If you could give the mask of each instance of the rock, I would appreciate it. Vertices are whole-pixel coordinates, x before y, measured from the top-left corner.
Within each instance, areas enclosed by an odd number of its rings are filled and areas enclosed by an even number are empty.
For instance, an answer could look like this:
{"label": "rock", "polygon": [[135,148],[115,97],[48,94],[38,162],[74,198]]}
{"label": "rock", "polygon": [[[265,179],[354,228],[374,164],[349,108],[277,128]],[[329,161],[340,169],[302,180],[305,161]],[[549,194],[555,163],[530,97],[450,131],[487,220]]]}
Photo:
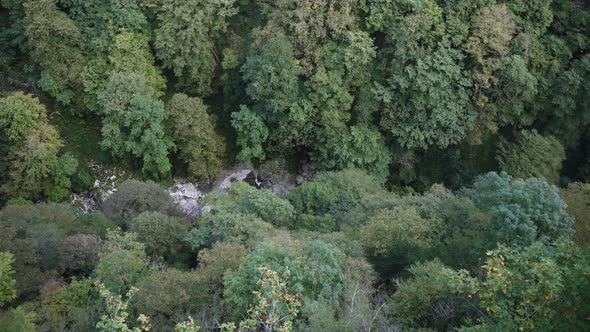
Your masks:
{"label": "rock", "polygon": [[241,165],[243,166],[238,167],[233,170],[228,172],[218,186],[216,186],[218,191],[227,192],[231,186],[232,182],[242,181],[247,178],[250,173],[254,170],[249,166],[245,166]]}
{"label": "rock", "polygon": [[202,215],[204,215],[212,211],[213,207],[212,204],[208,203],[206,205],[202,207],[201,212]]}
{"label": "rock", "polygon": [[196,185],[187,181],[179,179],[180,180],[175,180],[175,184],[167,190],[175,204],[179,207],[180,210],[188,216],[193,217],[198,217],[201,213],[200,204],[205,196],[202,192],[198,190]]}
{"label": "rock", "polygon": [[300,185],[303,184],[304,180],[303,176],[299,175],[297,175],[295,179],[296,185]]}

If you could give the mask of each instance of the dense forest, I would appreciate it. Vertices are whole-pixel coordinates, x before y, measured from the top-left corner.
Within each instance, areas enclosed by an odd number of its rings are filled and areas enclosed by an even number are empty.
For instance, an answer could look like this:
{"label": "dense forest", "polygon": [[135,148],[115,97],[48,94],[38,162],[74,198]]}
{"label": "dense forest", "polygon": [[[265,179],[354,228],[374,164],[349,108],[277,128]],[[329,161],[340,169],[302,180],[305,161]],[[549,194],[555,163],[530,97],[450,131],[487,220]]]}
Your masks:
{"label": "dense forest", "polygon": [[[73,331],[127,332],[270,331],[590,331],[590,0],[0,0],[0,332]],[[193,189],[191,200],[178,199],[178,187]]]}

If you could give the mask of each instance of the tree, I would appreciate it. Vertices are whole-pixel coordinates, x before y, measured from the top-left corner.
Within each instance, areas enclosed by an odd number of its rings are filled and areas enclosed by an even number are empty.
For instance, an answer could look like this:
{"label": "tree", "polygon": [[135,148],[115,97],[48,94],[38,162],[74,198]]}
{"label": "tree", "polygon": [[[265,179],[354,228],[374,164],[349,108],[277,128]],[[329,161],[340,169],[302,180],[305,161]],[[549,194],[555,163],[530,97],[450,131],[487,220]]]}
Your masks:
{"label": "tree", "polygon": [[396,208],[391,210],[383,210],[379,212],[365,225],[360,228],[358,232],[359,239],[366,249],[368,256],[375,266],[376,270],[386,277],[390,277],[393,273],[400,272],[407,266],[414,262],[423,255],[426,250],[430,249],[433,244],[434,226],[435,222],[422,218],[415,209],[404,209]]}
{"label": "tree", "polygon": [[555,81],[552,89],[550,99],[553,110],[549,113],[551,118],[545,123],[550,129],[566,146],[570,146],[576,143],[590,122],[590,116],[588,110],[590,106],[587,98],[583,97],[590,94],[590,89],[586,83],[590,77],[590,55],[586,55],[580,59],[573,61],[569,70],[563,71]]}
{"label": "tree", "polygon": [[389,173],[389,163],[391,158],[391,154],[385,144],[382,136],[377,130],[367,127],[353,126],[347,134],[342,139],[342,144],[337,146],[333,152],[333,158],[337,169],[343,169],[354,168],[363,169],[376,178],[382,180],[386,178]]}
{"label": "tree", "polygon": [[154,44],[157,58],[162,62],[164,67],[173,70],[175,75],[181,79],[182,83],[188,86],[195,83],[197,92],[202,95],[207,95],[212,92],[211,85],[217,65],[217,56],[215,48],[215,41],[227,28],[227,20],[238,12],[234,4],[235,0],[220,0],[201,2],[173,0],[162,0],[155,8],[156,15],[158,23],[154,32]]}
{"label": "tree", "polygon": [[15,287],[16,281],[12,278],[15,272],[11,265],[14,263],[14,257],[11,253],[7,252],[1,252],[0,255],[0,306],[2,306],[16,298],[16,292]]}
{"label": "tree", "polygon": [[[293,320],[299,313],[298,309],[301,305],[300,294],[291,294],[287,286],[286,282],[282,280],[276,272],[265,268],[261,268],[262,276],[257,283],[259,290],[253,292],[256,298],[256,305],[252,305],[248,312],[249,318],[239,323],[240,329],[253,329],[260,328],[264,331],[282,331],[286,332],[292,330]],[[235,327],[233,323],[227,323],[222,325],[222,329],[229,331],[233,331]],[[283,275],[283,279],[289,278],[290,273],[287,267]]]}
{"label": "tree", "polygon": [[78,234],[66,238],[61,241],[58,248],[59,253],[60,265],[61,270],[67,275],[88,275],[94,268],[98,262],[101,254],[102,254],[102,241],[97,236],[93,235]]}
{"label": "tree", "polygon": [[[487,317],[483,322],[493,329],[510,330],[539,330],[554,329],[551,321],[556,312],[555,307],[562,301],[567,301],[568,295],[565,291],[564,270],[559,262],[553,257],[542,243],[538,242],[529,247],[523,248],[513,248],[502,246],[497,249],[488,253],[488,259],[484,267],[485,279],[481,281],[465,278],[465,290],[471,293],[471,298],[477,297],[480,306],[486,310]],[[530,282],[534,279],[538,282]]]}
{"label": "tree", "polygon": [[[500,82],[496,71],[501,69],[503,59],[509,55],[510,51],[510,44],[516,32],[516,27],[509,9],[503,4],[482,8],[479,12],[475,19],[473,31],[467,40],[465,41],[464,48],[466,52],[475,62],[472,74],[474,95],[473,98],[478,109],[485,111],[485,107],[490,100],[490,92],[494,90]],[[492,131],[497,130],[497,120],[486,112],[486,114],[480,114],[478,120],[478,128],[487,127]]]}
{"label": "tree", "polygon": [[151,181],[143,182],[135,180],[127,180],[120,185],[117,191],[107,198],[104,203],[103,209],[106,215],[117,224],[121,226],[129,227],[132,220],[143,212],[150,211],[160,212],[163,214],[173,215],[177,213],[174,203],[166,191],[157,184]]}
{"label": "tree", "polygon": [[8,140],[16,145],[22,144],[35,128],[37,123],[45,123],[47,119],[46,109],[44,105],[40,103],[38,99],[30,95],[25,94],[22,92],[15,92],[15,93],[0,99],[0,125],[2,141]]}
{"label": "tree", "polygon": [[0,152],[4,154],[0,159],[0,168],[6,168],[4,183],[0,190],[10,197],[17,198],[34,199],[38,198],[43,194],[53,201],[61,201],[68,195],[71,184],[70,178],[77,168],[78,163],[72,155],[66,153],[59,157],[59,151],[63,144],[55,128],[48,123],[45,106],[32,96],[17,92],[5,98],[0,98],[0,141],[7,143],[5,147],[0,148]]}
{"label": "tree", "polygon": [[44,73],[44,78],[41,83],[52,95],[65,104],[70,103],[74,91],[80,91],[80,75],[87,61],[84,52],[83,36],[77,25],[63,12],[58,9],[54,0],[25,0],[23,4],[25,15],[24,22],[26,35],[28,44],[31,49],[31,58],[40,65]]}
{"label": "tree", "polygon": [[548,184],[545,180],[532,178],[524,180],[514,179],[505,173],[498,174],[491,172],[478,178],[469,194],[476,206],[492,216],[498,240],[504,242],[522,245],[527,245],[536,240],[548,242],[563,236],[568,237],[573,234],[573,221],[566,211],[566,205],[559,195],[556,189]]}
{"label": "tree", "polygon": [[266,268],[273,270],[289,268],[291,276],[286,282],[289,290],[294,293],[300,293],[303,297],[312,300],[323,300],[332,305],[336,305],[342,290],[343,279],[342,270],[344,263],[344,254],[333,245],[318,240],[314,240],[303,243],[287,242],[283,239],[280,244],[270,241],[262,243],[251,253],[245,257],[238,271],[228,273],[224,282],[224,300],[230,311],[232,319],[237,320],[247,313],[250,305],[257,297],[252,292],[258,290],[257,280],[260,279],[260,268]]}
{"label": "tree", "polygon": [[145,244],[145,249],[148,256],[156,258],[161,257],[168,261],[171,261],[178,257],[186,247],[182,241],[190,230],[190,224],[185,220],[178,218],[167,216],[159,212],[152,212],[146,211],[135,217],[131,223],[130,230],[138,234],[137,240]]}
{"label": "tree", "polygon": [[253,159],[257,159],[264,160],[266,157],[262,144],[264,144],[268,137],[269,131],[262,119],[255,113],[249,110],[246,106],[242,105],[239,112],[232,113],[232,125],[237,133],[237,138],[236,143],[242,149],[238,155],[238,159],[244,161],[249,161]]}
{"label": "tree", "polygon": [[37,320],[43,322],[43,328],[48,328],[54,330],[62,330],[66,329],[79,330],[88,330],[93,329],[96,325],[98,307],[103,305],[96,302],[97,295],[93,286],[94,281],[91,279],[84,279],[78,280],[74,278],[70,283],[49,291],[48,293],[44,294],[39,307]]}
{"label": "tree", "polygon": [[582,183],[571,183],[565,188],[560,189],[560,195],[567,205],[567,212],[574,218],[575,226],[575,236],[576,242],[582,247],[587,247],[590,243],[590,206],[588,203],[590,200],[590,184]]}
{"label": "tree", "polygon": [[187,163],[189,176],[203,179],[210,181],[216,177],[222,168],[225,149],[224,138],[216,133],[213,119],[207,114],[207,107],[200,98],[192,98],[182,94],[175,94],[171,99],[167,105],[171,118],[173,129],[173,136],[181,158]]}
{"label": "tree", "polygon": [[442,330],[454,326],[461,318],[462,314],[461,301],[457,294],[459,290],[457,286],[453,285],[450,281],[457,273],[437,260],[414,264],[408,270],[410,278],[396,281],[396,288],[384,310],[392,315],[394,320],[401,323],[405,328],[428,328]]}
{"label": "tree", "polygon": [[102,284],[111,291],[120,294],[126,293],[131,290],[136,283],[144,278],[147,271],[148,259],[145,253],[145,245],[137,241],[137,235],[133,233],[126,233],[122,236],[115,231],[108,234],[108,241],[105,245],[106,252],[100,259],[94,271],[95,275]]}
{"label": "tree", "polygon": [[96,325],[96,328],[101,332],[137,332],[148,331],[151,329],[149,318],[142,314],[138,318],[139,327],[129,328],[126,321],[129,314],[127,311],[130,301],[137,291],[137,288],[131,288],[126,294],[127,299],[123,302],[121,295],[113,295],[105,285],[97,281],[95,285],[98,289],[100,296],[105,302],[105,313],[101,315],[100,320]]}
{"label": "tree", "polygon": [[266,42],[263,46],[248,57],[241,69],[243,79],[247,84],[246,93],[256,104],[255,108],[268,123],[275,123],[281,119],[292,104],[297,101],[300,93],[299,84],[299,76],[301,73],[301,69],[293,53],[292,47],[289,41],[285,35],[279,34]]}
{"label": "tree", "polygon": [[306,0],[300,1],[294,0],[278,1],[260,0],[261,12],[268,21],[259,33],[258,40],[267,40],[269,36],[274,36],[277,31],[283,31],[291,40],[296,58],[299,59],[305,75],[311,75],[321,62],[321,47],[330,40],[344,38],[347,32],[355,29],[358,24],[357,10],[362,6],[354,0],[344,0],[340,1],[330,0]]}
{"label": "tree", "polygon": [[[301,220],[307,216],[328,217],[333,219],[333,224],[331,228],[326,230],[334,230],[336,226],[342,228],[347,218],[354,209],[361,206],[364,200],[370,197],[379,197],[387,195],[379,180],[358,169],[351,169],[335,172],[324,172],[317,175],[312,181],[308,181],[297,187],[289,193],[288,198],[291,202],[299,215],[296,226]],[[318,229],[313,226],[304,228]],[[316,222],[321,220],[313,218]]]}
{"label": "tree", "polygon": [[[468,88],[472,85],[462,66],[463,54],[450,48],[447,42],[442,42],[439,48],[424,54],[415,54],[415,59],[407,63],[394,66],[395,70],[389,79],[386,87],[381,87],[379,97],[384,103],[381,121],[381,126],[392,134],[403,147],[410,149],[426,149],[432,146],[443,148],[457,143],[464,139],[467,131],[471,128],[475,117],[469,103]],[[411,53],[406,57],[413,57]],[[402,59],[393,61],[396,63]]]}
{"label": "tree", "polygon": [[35,331],[37,327],[36,328],[35,322],[36,316],[35,312],[28,312],[21,306],[8,310],[1,318],[0,321],[0,329],[7,331]]}
{"label": "tree", "polygon": [[544,137],[535,131],[522,130],[518,135],[514,142],[505,142],[500,145],[497,156],[501,169],[516,178],[527,178],[534,177],[547,179],[550,183],[556,183],[559,179],[562,162],[565,160],[565,150],[558,140],[552,136]]}
{"label": "tree", "polygon": [[154,99],[155,91],[151,88],[146,79],[142,74],[113,73],[110,77],[105,89],[98,94],[99,113],[103,116],[103,123],[102,132],[103,138],[101,145],[115,156],[121,158],[130,155],[142,161],[142,171],[154,177],[168,174],[171,168],[167,155],[173,146],[172,140],[166,135],[163,125],[168,115],[161,101]]}
{"label": "tree", "polygon": [[8,180],[1,188],[2,192],[6,193],[11,197],[19,197],[27,199],[37,199],[50,183],[49,179],[54,171],[59,167],[58,153],[63,144],[55,128],[48,124],[38,123],[35,130],[30,133],[23,144],[9,155]]}
{"label": "tree", "polygon": [[243,258],[250,252],[245,246],[235,241],[224,241],[215,243],[211,249],[204,249],[199,251],[197,260],[198,264],[196,271],[202,278],[201,283],[208,283],[208,290],[218,297],[221,297],[223,290],[223,284],[224,276],[230,271],[236,271],[239,267]]}
{"label": "tree", "polygon": [[206,284],[202,282],[202,277],[194,271],[182,271],[172,268],[167,268],[161,271],[155,271],[149,275],[137,285],[138,290],[131,302],[131,306],[135,312],[139,312],[150,317],[150,323],[155,331],[171,330],[174,326],[175,322],[187,320],[189,316],[205,315],[212,314],[208,309],[211,301]]}
{"label": "tree", "polygon": [[502,126],[506,125],[523,126],[529,125],[534,121],[535,117],[526,106],[533,101],[538,92],[538,80],[530,71],[524,58],[519,55],[513,55],[503,59],[501,68],[497,73],[499,82],[491,97],[492,101],[488,106],[491,113],[495,115],[499,124]]}
{"label": "tree", "polygon": [[45,195],[49,201],[56,202],[62,202],[70,193],[72,185],[71,178],[75,173],[78,168],[78,161],[71,153],[67,152],[60,156],[57,164],[52,171],[51,178],[51,184],[45,188]]}
{"label": "tree", "polygon": [[228,212],[255,216],[278,227],[291,227],[295,214],[295,210],[289,201],[266,189],[257,189],[243,182],[232,184],[229,196],[218,201],[215,206],[216,211]]}
{"label": "tree", "polygon": [[535,36],[541,36],[547,30],[553,19],[553,15],[551,11],[551,1],[547,0],[534,1],[520,0],[507,2],[507,6],[511,9],[515,22],[519,28],[520,31]]}
{"label": "tree", "polygon": [[159,69],[154,64],[154,59],[149,46],[149,39],[143,34],[123,29],[118,34],[114,36],[110,49],[109,56],[111,67],[111,72],[118,73],[134,73],[143,75],[148,86],[152,89],[154,98],[158,98],[163,95],[166,85],[166,81],[162,76]]}

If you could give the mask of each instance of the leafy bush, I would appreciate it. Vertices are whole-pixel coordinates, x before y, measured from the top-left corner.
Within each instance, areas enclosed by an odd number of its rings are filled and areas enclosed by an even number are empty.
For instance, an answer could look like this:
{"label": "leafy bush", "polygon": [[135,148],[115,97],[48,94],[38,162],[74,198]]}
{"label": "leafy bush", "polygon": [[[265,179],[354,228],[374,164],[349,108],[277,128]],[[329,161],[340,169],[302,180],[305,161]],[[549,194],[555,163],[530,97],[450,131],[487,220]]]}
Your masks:
{"label": "leafy bush", "polygon": [[112,220],[120,226],[129,227],[132,220],[143,212],[150,211],[156,211],[165,214],[173,215],[177,213],[176,209],[170,196],[157,184],[151,181],[143,182],[132,180],[127,180],[121,184],[117,191],[104,201],[103,212]]}
{"label": "leafy bush", "polygon": [[137,240],[145,244],[145,248],[147,255],[153,258],[161,257],[168,261],[170,261],[177,257],[181,256],[182,252],[186,247],[183,241],[191,227],[187,221],[179,218],[171,217],[162,214],[158,212],[143,212],[132,220],[130,230],[138,234]]}
{"label": "leafy bush", "polygon": [[546,242],[557,239],[562,236],[570,237],[573,233],[573,220],[566,212],[566,205],[555,188],[550,185],[544,180],[532,178],[524,180],[514,179],[505,173],[497,174],[492,172],[478,178],[469,194],[475,205],[485,212],[491,215],[494,221],[498,241],[527,245],[538,239]]}
{"label": "leafy bush", "polygon": [[565,157],[565,150],[558,140],[552,136],[544,137],[534,130],[530,131],[525,130],[520,132],[514,142],[505,142],[500,147],[497,155],[501,169],[516,178],[529,178],[531,177],[544,178],[553,183],[557,182],[560,175],[561,165]]}

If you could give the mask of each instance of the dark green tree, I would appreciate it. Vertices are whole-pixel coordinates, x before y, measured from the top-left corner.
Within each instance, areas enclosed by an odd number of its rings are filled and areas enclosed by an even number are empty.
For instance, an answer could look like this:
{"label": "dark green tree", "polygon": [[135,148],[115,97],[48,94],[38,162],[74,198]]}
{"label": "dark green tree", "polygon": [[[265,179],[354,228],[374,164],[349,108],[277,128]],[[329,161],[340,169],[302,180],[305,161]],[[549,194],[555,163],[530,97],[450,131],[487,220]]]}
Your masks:
{"label": "dark green tree", "polygon": [[478,208],[492,216],[494,222],[498,240],[502,242],[524,245],[530,244],[536,240],[547,242],[563,237],[570,237],[573,233],[573,220],[566,212],[566,205],[555,188],[548,184],[545,180],[533,178],[524,180],[514,179],[505,173],[498,174],[491,172],[478,178],[469,192],[470,197]]}
{"label": "dark green tree", "polygon": [[201,99],[189,97],[183,94],[175,94],[168,103],[167,107],[169,111],[173,129],[173,137],[177,147],[179,155],[187,164],[187,171],[190,176],[211,181],[218,175],[223,165],[225,149],[224,138],[216,133],[213,120],[207,113],[208,109]]}
{"label": "dark green tree", "polygon": [[196,85],[195,90],[201,95],[206,95],[212,92],[212,83],[218,63],[216,45],[216,39],[224,34],[228,24],[228,19],[237,13],[237,9],[234,5],[235,0],[218,0],[202,2],[174,0],[163,0],[157,2],[153,8],[156,13],[157,25],[154,31],[154,45],[157,57],[163,64],[165,68],[173,70],[174,74],[187,86]]}
{"label": "dark green tree", "polygon": [[514,142],[505,141],[500,146],[497,154],[497,158],[501,169],[511,175],[517,178],[528,178],[532,177],[543,178],[552,183],[556,183],[559,180],[562,163],[565,159],[565,150],[558,140],[552,136],[545,137],[541,135],[535,130],[524,130],[519,133]]}
{"label": "dark green tree", "polygon": [[103,147],[119,158],[124,158],[130,155],[142,161],[142,171],[149,175],[156,177],[168,174],[171,168],[167,155],[173,146],[172,140],[166,135],[163,125],[168,116],[163,103],[154,98],[155,92],[142,74],[135,74],[113,73],[110,78],[105,88],[98,96],[99,113],[103,116],[103,124],[102,131],[103,139],[101,143]]}
{"label": "dark green tree", "polygon": [[190,223],[183,219],[167,216],[158,212],[152,212],[146,211],[135,217],[131,223],[131,231],[137,233],[137,240],[145,244],[145,250],[147,255],[154,258],[161,257],[168,261],[181,256],[182,252],[186,247],[183,240],[186,236],[190,229]]}
{"label": "dark green tree", "polygon": [[253,159],[265,160],[266,156],[263,146],[269,135],[269,130],[259,115],[249,110],[248,107],[242,105],[240,111],[232,113],[232,125],[237,133],[237,145],[242,149],[238,155],[238,159],[244,161],[249,161]]}
{"label": "dark green tree", "polygon": [[147,211],[158,212],[169,215],[173,215],[177,214],[177,210],[171,198],[165,190],[157,184],[151,181],[143,182],[135,180],[127,180],[120,185],[117,191],[107,198],[103,205],[103,209],[106,215],[117,224],[121,226],[129,227],[133,219],[142,213]]}

